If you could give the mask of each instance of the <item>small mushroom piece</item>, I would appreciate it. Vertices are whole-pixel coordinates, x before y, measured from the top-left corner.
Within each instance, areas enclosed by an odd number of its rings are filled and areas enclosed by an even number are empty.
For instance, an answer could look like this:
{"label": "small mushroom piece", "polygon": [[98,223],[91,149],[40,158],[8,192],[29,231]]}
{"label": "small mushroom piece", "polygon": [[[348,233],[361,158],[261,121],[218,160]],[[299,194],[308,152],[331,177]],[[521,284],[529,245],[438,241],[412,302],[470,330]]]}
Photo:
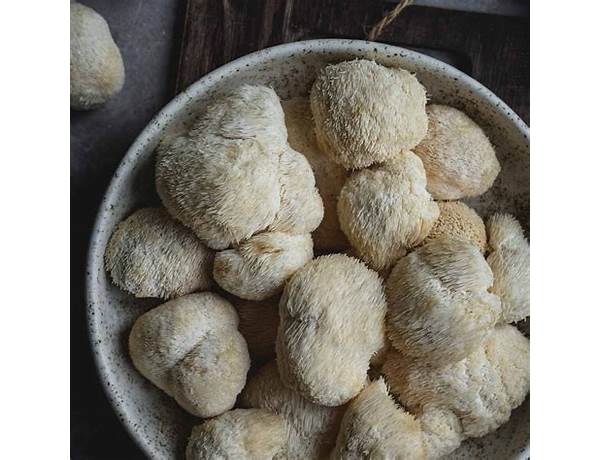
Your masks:
{"label": "small mushroom piece", "polygon": [[280,156],[279,179],[281,186],[281,198],[280,207],[274,221],[269,227],[269,231],[278,231],[293,234],[308,234],[318,227],[323,218],[323,203],[315,184],[315,177],[308,161],[302,154],[288,147]]}
{"label": "small mushroom piece", "polygon": [[245,383],[250,363],[247,347],[242,335],[237,331],[238,317],[232,305],[217,295],[209,292],[180,296],[145,313],[136,320],[129,336],[129,350],[133,363],[140,373],[158,387],[177,400],[182,407],[192,414],[201,417],[210,417],[218,415],[232,408]]}
{"label": "small mushroom piece", "polygon": [[213,275],[216,282],[225,290],[243,299],[250,300],[264,300],[281,292],[287,279],[313,257],[312,241],[310,234],[294,235],[278,232],[267,232],[255,235],[235,248],[216,253],[214,262]]}
{"label": "small mushroom piece", "polygon": [[493,282],[492,272],[476,246],[461,240],[449,239],[436,239],[417,249],[398,261],[387,280],[386,291],[389,304],[387,320],[388,336],[394,348],[407,356],[431,363],[442,364],[458,361],[478,349],[494,328],[501,311],[499,298],[488,291]]}
{"label": "small mushroom piece", "polygon": [[197,290],[204,290],[211,286],[212,278],[213,252],[204,246],[200,240],[188,229],[178,222],[172,219],[163,208],[145,208],[137,211],[119,224],[110,239],[105,252],[105,265],[114,283],[122,289],[138,297],[155,297],[167,299],[187,294]]}
{"label": "small mushroom piece", "polygon": [[88,110],[96,108],[103,104],[123,88],[125,77],[124,66],[120,51],[113,39],[107,23],[103,17],[91,8],[76,2],[70,2],[70,107],[77,110]]}
{"label": "small mushroom piece", "polygon": [[338,201],[338,216],[343,231],[361,259],[376,271],[385,271],[399,258],[406,254],[407,249],[419,244],[428,234],[439,214],[438,204],[432,200],[426,189],[426,178],[422,163],[418,157],[409,151],[403,151],[395,159],[381,165],[355,172],[346,182],[340,193]]}
{"label": "small mushroom piece", "polygon": [[337,434],[345,406],[335,407],[327,407],[314,404],[303,398],[296,392],[286,387],[280,379],[276,363],[272,361],[261,368],[249,380],[241,395],[240,400],[242,407],[262,408],[280,415],[285,419],[287,440],[286,441],[287,451],[277,458],[300,460],[326,458],[335,444]]}
{"label": "small mushroom piece", "polygon": [[462,426],[460,419],[449,409],[437,407],[426,406],[422,408],[422,412],[418,418],[423,432],[427,459],[435,459],[443,457],[451,453],[459,447],[464,438]]}
{"label": "small mushroom piece", "polygon": [[283,112],[277,96],[271,88],[243,85],[227,96],[219,98],[207,107],[205,112],[187,136],[178,137],[168,146],[162,146],[157,158],[156,171],[156,187],[163,203],[170,213],[188,227],[211,248],[221,250],[239,242],[268,227],[274,220],[280,207],[279,158],[287,147]]}
{"label": "small mushroom piece", "polygon": [[274,458],[283,451],[286,438],[284,418],[263,409],[237,409],[225,413],[194,427],[187,445],[186,454],[186,460],[211,460],[232,459],[269,460]]}
{"label": "small mushroom piece", "polygon": [[505,214],[495,214],[488,220],[489,244],[490,252],[487,261],[494,275],[494,283],[491,289],[502,301],[502,314],[501,321],[508,323],[522,320],[529,316],[530,312],[530,249],[519,222],[512,216]]}
{"label": "small mushroom piece", "polygon": [[465,240],[478,247],[482,254],[485,253],[487,241],[485,225],[482,219],[474,210],[463,203],[458,201],[442,201],[437,203],[440,211],[439,217],[434,223],[432,228],[424,242],[432,241],[439,238],[446,237]]}
{"label": "small mushroom piece", "polygon": [[315,404],[330,406],[342,405],[359,393],[366,383],[370,357],[384,345],[384,322],[386,303],[381,279],[376,273],[357,260],[341,254],[334,254],[319,257],[308,263],[294,274],[286,284],[280,303],[280,323],[276,345],[277,361],[283,383]]}
{"label": "small mushroom piece", "polygon": [[437,200],[454,200],[481,195],[489,189],[500,172],[501,168],[492,145],[482,129],[470,118],[464,113],[457,109],[448,106],[431,104],[427,106],[427,114],[429,118],[427,135],[413,151],[422,159],[427,175],[427,187],[432,196]]}
{"label": "small mushroom piece", "polygon": [[318,75],[312,87],[310,95],[311,108],[315,122],[317,138],[324,151],[331,155],[333,160],[347,169],[358,169],[389,160],[403,150],[410,150],[420,142],[427,132],[426,95],[425,89],[412,74],[402,69],[385,67],[373,61],[360,59],[328,65],[323,68]]}
{"label": "small mushroom piece", "polygon": [[238,329],[246,340],[253,367],[257,363],[264,363],[275,357],[275,346],[279,322],[278,299],[276,298],[261,302],[247,301],[241,301],[235,304],[239,317],[239,325]]}
{"label": "small mushroom piece", "polygon": [[329,156],[319,148],[316,138],[309,99],[302,97],[296,97],[282,102],[288,134],[288,141],[291,147],[305,156],[312,168],[317,186],[323,203],[324,215],[320,224],[312,234],[315,250],[320,253],[331,252],[342,252],[349,247],[349,243],[340,228],[337,212],[337,201],[339,193],[348,175],[344,168],[331,160]]}
{"label": "small mushroom piece", "polygon": [[383,379],[379,379],[370,384],[353,400],[349,404],[342,421],[335,448],[331,456],[332,459],[369,459],[376,458],[380,459],[417,460],[426,458],[425,442],[420,424],[413,416],[396,405],[388,393],[386,385]]}
{"label": "small mushroom piece", "polygon": [[[383,369],[384,374],[392,392],[408,410],[417,414],[428,408],[438,408],[453,412],[460,420],[464,437],[480,437],[494,431],[508,420],[512,411],[523,402],[529,392],[529,341],[513,326],[507,324],[496,327],[481,347],[461,361],[435,366],[418,359],[409,359],[397,352],[390,353]],[[445,418],[450,436],[456,436],[460,430],[452,427],[451,417],[447,414]],[[434,427],[429,419],[429,428]]]}

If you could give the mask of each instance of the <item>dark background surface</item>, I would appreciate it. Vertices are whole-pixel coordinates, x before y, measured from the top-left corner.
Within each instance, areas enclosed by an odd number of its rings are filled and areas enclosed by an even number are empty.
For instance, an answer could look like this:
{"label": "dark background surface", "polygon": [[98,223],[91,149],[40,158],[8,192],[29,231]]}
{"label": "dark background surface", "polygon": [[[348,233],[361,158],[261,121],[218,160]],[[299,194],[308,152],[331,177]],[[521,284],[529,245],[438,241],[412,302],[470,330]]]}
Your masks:
{"label": "dark background surface", "polygon": [[[99,383],[88,342],[85,315],[84,279],[88,242],[97,209],[114,171],[130,145],[153,116],[179,91],[209,71],[233,59],[258,49],[284,42],[323,37],[363,38],[372,25],[394,6],[393,2],[374,0],[266,0],[262,1],[242,0],[82,0],[104,16],[122,53],[126,71],[125,85],[121,93],[100,109],[89,112],[71,112],[71,443],[71,458],[76,459],[135,459],[144,457],[114,415]],[[454,11],[413,6],[407,9],[384,32],[377,41],[414,48],[450,63],[476,78],[507,102],[525,121],[529,122],[529,30],[527,17],[512,17]]]}

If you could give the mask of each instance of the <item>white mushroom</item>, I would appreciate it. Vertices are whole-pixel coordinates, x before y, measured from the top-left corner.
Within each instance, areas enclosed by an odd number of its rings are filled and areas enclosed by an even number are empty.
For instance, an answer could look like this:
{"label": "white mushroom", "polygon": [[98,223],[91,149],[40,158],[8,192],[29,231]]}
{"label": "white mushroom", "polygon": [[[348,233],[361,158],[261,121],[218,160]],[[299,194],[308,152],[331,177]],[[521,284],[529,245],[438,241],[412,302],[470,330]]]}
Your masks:
{"label": "white mushroom", "polygon": [[426,91],[414,76],[405,70],[397,68],[388,68],[368,60],[354,60],[326,66],[321,70],[312,87],[310,97],[311,107],[315,122],[317,138],[325,151],[331,155],[333,160],[347,169],[355,169],[367,167],[375,163],[386,161],[397,155],[402,150],[409,150],[418,144],[427,133]]}
{"label": "white mushroom", "polygon": [[277,361],[282,380],[286,385],[314,403],[329,406],[337,406],[345,403],[359,393],[365,384],[371,356],[384,345],[384,320],[386,305],[381,278],[359,261],[341,254],[320,256],[308,263],[294,274],[287,283],[280,301],[280,323],[276,345]]}
{"label": "white mushroom", "polygon": [[279,376],[276,363],[273,361],[263,367],[253,376],[249,380],[241,395],[240,401],[242,406],[266,409],[282,416],[286,420],[287,445],[287,451],[278,457],[282,459],[296,460],[317,459],[326,458],[335,444],[337,433],[345,407],[327,407],[314,404],[303,398],[299,394],[285,386]]}
{"label": "white mushroom", "polygon": [[91,8],[76,2],[70,2],[70,106],[77,110],[87,110],[95,108],[103,104],[122,89],[125,77],[125,72],[121,54],[111,35],[108,25],[103,17]]}
{"label": "white mushroom", "polygon": [[439,217],[435,222],[424,242],[432,241],[439,238],[446,237],[465,240],[478,247],[482,253],[485,253],[487,241],[485,225],[482,219],[474,210],[463,203],[458,201],[442,201],[437,203],[440,211]]}
{"label": "white mushroom", "polygon": [[234,308],[230,303],[213,293],[206,292],[197,294],[190,294],[167,302],[145,313],[136,320],[129,337],[129,350],[133,363],[140,373],[165,392],[176,399],[179,404],[191,414],[202,417],[211,417],[222,413],[232,408],[246,381],[246,377],[250,364],[246,343],[237,329],[238,318]]}
{"label": "white mushroom", "polygon": [[470,118],[464,113],[457,109],[448,106],[431,104],[427,108],[429,122],[427,134],[420,144],[414,149],[415,153],[421,157],[427,174],[427,186],[429,191],[436,200],[453,200],[481,195],[491,187],[501,169],[492,145],[481,128]]}
{"label": "white mushroom", "polygon": [[170,146],[161,148],[156,167],[156,182],[157,190],[165,206],[170,213],[189,227],[211,248],[223,249],[239,242],[268,227],[274,220],[280,207],[279,158],[287,147],[284,117],[278,97],[273,90],[265,87],[243,85],[229,95],[217,99],[207,107],[205,112],[187,136],[177,138]]}
{"label": "white mushroom", "polygon": [[454,412],[447,408],[428,405],[421,407],[421,412],[418,417],[423,433],[425,443],[426,455],[427,459],[435,459],[443,457],[449,454],[458,448],[464,439],[464,435],[461,422]]}
{"label": "white mushroom", "polygon": [[[503,325],[497,327],[481,347],[461,361],[434,366],[417,359],[407,359],[397,352],[390,353],[383,370],[392,392],[398,397],[402,404],[415,414],[421,413],[424,408],[439,408],[452,412],[459,419],[465,437],[480,437],[494,431],[508,420],[512,411],[523,402],[529,391],[529,341],[512,325]],[[454,427],[449,429],[450,433],[460,431]],[[447,415],[445,424],[452,418]]]}
{"label": "white mushroom", "polygon": [[493,329],[501,313],[500,300],[488,291],[493,281],[492,272],[477,247],[461,240],[447,239],[437,239],[421,247],[398,261],[387,280],[386,291],[389,304],[387,322],[389,338],[396,349],[406,355],[423,361],[439,364],[458,361],[479,348]]}
{"label": "white mushroom", "polygon": [[266,410],[256,409],[237,409],[225,413],[194,427],[187,445],[186,454],[186,460],[210,460],[233,459],[266,460],[274,458],[285,449],[285,423],[283,418]]}
{"label": "white mushroom", "polygon": [[162,208],[145,208],[137,211],[119,224],[110,239],[105,252],[105,266],[115,284],[126,291],[138,297],[172,298],[210,287],[213,261],[213,252],[204,246],[200,240],[188,229],[174,220]]}
{"label": "white mushroom", "polygon": [[303,234],[310,233],[318,227],[323,218],[323,203],[315,184],[315,177],[308,161],[302,154],[288,147],[279,158],[279,180],[281,187],[281,204],[274,221],[269,227],[269,231],[279,231],[294,234]]}
{"label": "white mushroom", "polygon": [[341,252],[349,248],[349,243],[340,228],[337,212],[337,201],[339,193],[347,177],[347,173],[345,169],[331,160],[329,156],[320,149],[317,143],[311,112],[309,98],[296,97],[282,102],[288,134],[288,141],[291,147],[304,155],[312,168],[317,186],[323,203],[324,215],[319,227],[312,233],[315,251],[320,252]]}
{"label": "white mushroom", "polygon": [[335,448],[331,455],[331,459],[384,459],[413,460],[426,459],[425,443],[420,424],[413,416],[396,405],[388,393],[386,385],[383,378],[369,384],[354,400],[349,403],[342,421]]}
{"label": "white mushroom", "polygon": [[381,165],[355,172],[346,182],[340,193],[338,201],[338,214],[341,227],[360,258],[377,271],[387,269],[410,248],[420,243],[428,234],[439,214],[438,206],[432,199],[426,189],[426,178],[422,163],[418,157],[409,151],[403,151],[395,159]]}
{"label": "white mushroom", "polygon": [[214,262],[213,275],[216,282],[225,290],[241,298],[249,300],[263,300],[280,293],[287,279],[313,257],[311,234],[293,235],[277,232],[268,232],[258,234],[245,241],[235,248],[216,253]]}

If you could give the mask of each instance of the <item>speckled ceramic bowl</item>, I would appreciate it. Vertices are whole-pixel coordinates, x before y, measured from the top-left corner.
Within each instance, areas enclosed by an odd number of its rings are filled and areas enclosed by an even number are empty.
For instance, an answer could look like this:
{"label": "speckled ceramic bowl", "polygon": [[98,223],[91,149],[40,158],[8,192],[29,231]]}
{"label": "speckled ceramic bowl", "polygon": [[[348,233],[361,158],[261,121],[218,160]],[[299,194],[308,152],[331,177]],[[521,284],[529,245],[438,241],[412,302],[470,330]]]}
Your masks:
{"label": "speckled ceramic bowl", "polygon": [[[112,285],[104,270],[103,257],[106,244],[116,224],[139,207],[159,203],[154,188],[154,151],[160,139],[184,131],[194,117],[212,98],[243,83],[271,85],[282,99],[307,94],[318,70],[327,63],[356,58],[369,58],[389,66],[399,66],[415,73],[427,90],[432,101],[448,104],[464,110],[484,128],[496,147],[502,170],[493,188],[483,196],[468,202],[485,216],[494,211],[501,210],[514,213],[527,229],[529,218],[529,129],[515,113],[485,87],[454,68],[427,56],[401,48],[371,42],[335,39],[298,42],[263,50],[236,60],[208,74],[170,102],[147,126],[128,151],[115,174],[100,208],[91,240],[87,284],[89,332],[99,374],[107,394],[123,424],[148,456],[157,459],[182,458],[185,444],[192,426],[199,421],[186,413],[170,398],[143,378],[133,367],[127,352],[127,336],[134,321],[139,315],[161,302],[154,300],[137,300]],[[497,432],[483,438],[465,442],[451,458],[519,459],[528,457],[529,431],[529,410],[527,402],[513,413],[510,421]]]}

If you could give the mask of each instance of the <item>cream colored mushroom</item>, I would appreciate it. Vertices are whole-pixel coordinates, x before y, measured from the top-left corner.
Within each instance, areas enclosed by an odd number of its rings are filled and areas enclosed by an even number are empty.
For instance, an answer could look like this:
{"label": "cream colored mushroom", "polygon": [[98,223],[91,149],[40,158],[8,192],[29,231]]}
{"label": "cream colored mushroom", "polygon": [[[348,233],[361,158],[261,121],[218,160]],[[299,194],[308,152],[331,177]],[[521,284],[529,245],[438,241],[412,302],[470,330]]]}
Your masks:
{"label": "cream colored mushroom", "polygon": [[426,362],[441,364],[458,361],[478,349],[491,332],[501,313],[500,300],[488,291],[493,282],[492,272],[477,247],[461,240],[449,239],[437,239],[426,244],[398,261],[387,280],[386,291],[389,304],[387,320],[388,336],[394,348],[407,356]]}
{"label": "cream colored mushroom", "polygon": [[[418,414],[425,408],[438,408],[450,411],[460,420],[465,437],[480,437],[494,431],[508,420],[512,411],[523,402],[529,392],[529,341],[514,327],[508,324],[496,327],[482,346],[461,361],[434,366],[418,359],[407,359],[397,352],[389,353],[383,370],[392,392],[397,396],[403,405],[412,412]],[[449,433],[460,431],[455,428],[450,428]],[[452,417],[447,415],[446,424]]]}
{"label": "cream colored mushroom", "polygon": [[427,459],[435,459],[443,457],[449,454],[458,448],[464,439],[464,435],[461,422],[454,412],[449,409],[441,407],[424,405],[421,409],[421,413],[418,417],[423,433],[425,444],[426,455]]}
{"label": "cream colored mushroom", "polygon": [[278,232],[267,232],[255,235],[235,248],[216,253],[214,262],[213,275],[216,282],[225,290],[241,298],[249,300],[263,300],[280,293],[287,279],[313,257],[312,241],[310,234],[294,235]]}
{"label": "cream colored mushroom", "polygon": [[250,364],[246,343],[237,329],[238,321],[237,313],[230,303],[213,293],[205,292],[197,294],[190,294],[167,302],[145,313],[136,320],[129,336],[129,350],[133,363],[140,373],[158,387],[177,400],[180,405],[194,416],[207,417],[218,415],[232,408],[246,381],[246,377]]}
{"label": "cream colored mushroom", "polygon": [[269,226],[269,230],[274,231],[287,232],[293,234],[307,234],[316,229],[322,221],[324,212],[322,199],[316,187],[314,174],[307,159],[300,153],[290,148],[286,148],[280,157],[279,164],[279,182],[281,186],[281,199],[280,206],[273,223]]}
{"label": "cream colored mushroom", "polygon": [[464,113],[457,109],[448,106],[432,104],[426,107],[429,120],[427,135],[413,151],[420,156],[427,172],[427,187],[429,191],[436,200],[453,200],[481,195],[491,187],[501,168],[492,145],[481,128],[470,118]]}
{"label": "cream colored mushroom", "polygon": [[273,90],[265,87],[242,85],[227,96],[219,98],[207,106],[204,113],[187,136],[178,137],[170,146],[161,148],[156,165],[156,182],[157,190],[165,206],[170,213],[190,228],[211,248],[223,249],[239,242],[266,228],[273,223],[280,208],[279,159],[287,147],[284,117],[278,97]]}
{"label": "cream colored mushroom", "polygon": [[285,449],[285,423],[283,418],[266,410],[256,409],[237,409],[225,413],[194,427],[187,445],[186,454],[186,460],[210,460],[233,459],[266,460],[274,458]]}
{"label": "cream colored mushroom", "polygon": [[320,256],[308,263],[294,274],[287,283],[280,301],[280,323],[276,345],[277,361],[282,380],[286,385],[314,403],[329,406],[342,405],[359,393],[365,384],[371,356],[384,345],[384,320],[386,304],[381,280],[377,274],[359,261],[341,254]]}
{"label": "cream colored mushroom", "polygon": [[314,404],[303,398],[296,392],[286,387],[280,379],[276,363],[273,361],[262,367],[255,375],[250,378],[240,397],[241,406],[245,407],[262,408],[280,415],[285,419],[287,439],[286,441],[287,451],[277,457],[281,459],[300,460],[326,458],[335,444],[337,433],[345,407],[327,407]]}
{"label": "cream colored mushroom", "polygon": [[489,244],[490,252],[487,261],[494,275],[494,283],[491,289],[502,301],[502,321],[507,323],[520,321],[529,316],[530,310],[530,249],[519,222],[512,216],[505,214],[495,214],[488,221]]}
{"label": "cream colored mushroom", "polygon": [[328,65],[323,68],[318,75],[312,87],[310,95],[311,108],[315,122],[317,139],[334,161],[348,169],[364,168],[373,164],[390,160],[402,150],[412,149],[421,141],[427,132],[426,95],[425,89],[412,74],[402,69],[385,67],[369,60],[354,60]]}
{"label": "cream colored mushroom", "polygon": [[239,317],[239,325],[238,329],[246,341],[253,366],[257,363],[263,363],[275,357],[275,346],[279,322],[278,303],[278,299],[274,298],[261,302],[245,301],[241,301],[235,304]]}
{"label": "cream colored mushroom", "polygon": [[386,385],[383,379],[379,379],[367,386],[355,399],[350,402],[342,420],[335,448],[331,455],[331,459],[380,459],[417,460],[426,458],[425,442],[420,424],[413,416],[396,405],[388,393]]}
{"label": "cream colored mushroom", "polygon": [[125,70],[120,51],[113,39],[107,23],[103,17],[91,8],[76,2],[70,2],[70,104],[73,109],[80,110],[94,109],[103,104],[123,88],[125,77]]}
{"label": "cream colored mushroom", "polygon": [[442,237],[446,237],[465,240],[478,247],[482,253],[485,253],[487,241],[485,225],[482,219],[474,210],[463,203],[458,201],[442,201],[437,203],[440,211],[439,217],[435,222],[424,242],[431,241]]}
{"label": "cream colored mushroom", "polygon": [[361,259],[378,271],[387,269],[410,248],[420,243],[428,234],[439,214],[438,206],[432,199],[426,189],[426,178],[422,163],[418,157],[408,150],[400,153],[395,159],[381,165],[355,172],[346,182],[340,193],[338,201],[338,216],[343,231]]}
{"label": "cream colored mushroom", "polygon": [[188,229],[174,220],[162,208],[144,208],[135,212],[117,226],[107,246],[105,254],[105,265],[114,283],[122,289],[138,297],[149,297],[170,298],[180,296],[194,291],[207,289],[211,284],[211,278],[214,253],[204,246],[200,240]]}
{"label": "cream colored mushroom", "polygon": [[324,215],[320,224],[312,234],[316,252],[342,252],[349,247],[349,243],[340,228],[337,212],[337,201],[339,193],[347,177],[347,173],[345,169],[331,160],[329,156],[319,148],[316,138],[309,99],[302,97],[297,97],[282,102],[288,134],[288,141],[291,147],[304,155],[312,167],[317,187],[323,203]]}

